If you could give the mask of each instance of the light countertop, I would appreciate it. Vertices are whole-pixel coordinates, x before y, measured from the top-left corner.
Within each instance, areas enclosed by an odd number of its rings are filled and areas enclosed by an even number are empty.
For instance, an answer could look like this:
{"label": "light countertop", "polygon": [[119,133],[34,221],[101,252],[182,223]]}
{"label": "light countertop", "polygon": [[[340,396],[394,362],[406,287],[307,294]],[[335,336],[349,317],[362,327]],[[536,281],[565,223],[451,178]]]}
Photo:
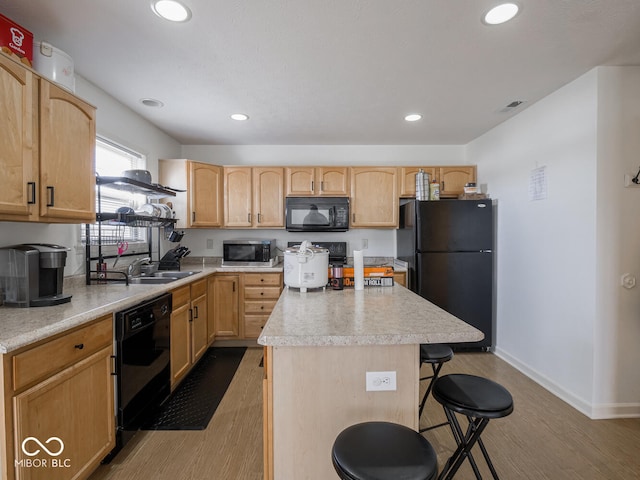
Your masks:
{"label": "light countertop", "polygon": [[377,345],[470,342],[482,340],[483,335],[480,331],[398,284],[391,287],[367,287],[359,292],[351,288],[342,290],[320,289],[302,293],[297,289],[285,288],[258,340],[259,344],[271,346]]}
{"label": "light countertop", "polygon": [[[86,285],[84,276],[65,278],[63,293],[72,295],[71,302],[55,306],[23,308],[0,307],[0,354],[4,354],[82,325],[109,314],[126,309],[146,300],[206,277],[214,273],[245,273],[249,272],[262,273],[282,273],[282,262],[273,267],[222,267],[219,259],[207,258],[204,264],[201,259],[186,259],[182,263],[182,270],[199,271],[195,275],[166,284],[150,285],[115,283]],[[402,287],[385,287],[397,290]]]}
{"label": "light countertop", "polygon": [[148,285],[116,283],[86,285],[84,276],[65,278],[63,293],[73,295],[69,303],[54,306],[23,308],[0,307],[0,354],[4,354],[79,326],[101,317],[133,306],[139,303],[203,278],[217,272],[264,272],[282,272],[282,264],[270,268],[258,267],[221,267],[219,262],[210,262],[204,265],[200,262],[183,262],[182,270],[200,271],[196,274],[167,284]]}

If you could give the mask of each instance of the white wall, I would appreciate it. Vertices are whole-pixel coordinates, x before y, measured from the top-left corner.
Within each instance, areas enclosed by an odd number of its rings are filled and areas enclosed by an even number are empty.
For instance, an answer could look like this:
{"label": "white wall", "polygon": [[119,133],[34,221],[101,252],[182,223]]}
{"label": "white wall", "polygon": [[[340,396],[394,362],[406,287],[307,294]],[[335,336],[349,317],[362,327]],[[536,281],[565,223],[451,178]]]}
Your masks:
{"label": "white wall", "polygon": [[[633,170],[632,154],[623,158],[622,152],[635,153],[636,168],[639,149],[631,128],[619,111],[620,100],[627,97],[633,86],[638,97],[637,69],[601,68],[587,73],[466,146],[468,162],[477,164],[481,183],[488,183],[492,196],[498,200],[497,231],[497,353],[586,414],[595,417],[640,413],[639,394],[640,374],[629,367],[627,358],[637,365],[640,359],[633,341],[617,339],[620,335],[639,339],[638,290],[620,291],[619,276],[625,268],[637,273],[639,262],[640,230],[620,220],[620,210],[633,209],[632,202],[622,199],[633,192],[623,192],[621,176],[622,164]],[[529,177],[532,169],[545,165],[548,182],[548,196],[545,200],[531,201],[528,196]],[[623,92],[615,83],[625,78],[627,91]],[[627,116],[637,116],[640,108],[630,107]]]}
{"label": "white wall", "polygon": [[[81,77],[76,76],[76,95],[97,107],[96,125],[97,133],[147,155],[148,169],[157,176],[157,158],[176,157],[180,155],[180,144],[107,94]],[[46,242],[72,247],[66,261],[65,276],[84,273],[84,250],[80,245],[80,225],[63,225],[33,224],[17,222],[0,222],[0,242],[2,246],[31,242]]]}
{"label": "white wall", "polygon": [[449,145],[441,146],[419,145],[278,145],[221,145],[217,146],[197,145],[185,145],[182,149],[183,158],[222,165],[351,165],[462,165],[467,164],[464,146]]}
{"label": "white wall", "polygon": [[626,273],[640,277],[640,187],[623,188],[624,174],[636,175],[640,164],[640,67],[600,67],[598,71],[598,170],[597,243],[595,255],[597,262],[597,302],[595,334],[594,417],[618,415],[640,415],[640,350],[637,345],[640,340],[640,288],[625,289],[620,286],[621,276]]}

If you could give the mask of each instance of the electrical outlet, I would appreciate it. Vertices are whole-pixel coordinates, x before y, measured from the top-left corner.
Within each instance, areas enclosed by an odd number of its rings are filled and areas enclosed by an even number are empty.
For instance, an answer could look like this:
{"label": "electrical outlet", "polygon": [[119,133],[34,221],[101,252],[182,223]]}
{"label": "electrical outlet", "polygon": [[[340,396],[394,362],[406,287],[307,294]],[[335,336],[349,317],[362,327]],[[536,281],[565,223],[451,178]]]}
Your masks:
{"label": "electrical outlet", "polygon": [[396,371],[387,371],[385,372],[366,372],[366,391],[393,391],[397,390],[396,383]]}
{"label": "electrical outlet", "polygon": [[368,249],[368,239],[364,238],[366,239],[362,239],[362,249]]}
{"label": "electrical outlet", "polygon": [[206,242],[206,249],[213,249],[214,247],[213,243],[213,239],[207,239]]}

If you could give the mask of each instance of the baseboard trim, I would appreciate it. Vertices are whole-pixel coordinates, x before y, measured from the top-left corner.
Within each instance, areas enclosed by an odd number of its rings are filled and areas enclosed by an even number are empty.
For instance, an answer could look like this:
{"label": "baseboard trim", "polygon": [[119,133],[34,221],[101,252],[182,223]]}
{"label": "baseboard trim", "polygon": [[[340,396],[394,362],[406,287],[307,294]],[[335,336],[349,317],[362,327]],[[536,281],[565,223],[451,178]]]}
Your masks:
{"label": "baseboard trim", "polygon": [[544,375],[529,366],[499,347],[495,347],[494,354],[505,361],[535,382],[570,405],[583,414],[592,419],[633,418],[640,418],[640,403],[622,404],[604,404],[594,405],[576,396],[559,385]]}

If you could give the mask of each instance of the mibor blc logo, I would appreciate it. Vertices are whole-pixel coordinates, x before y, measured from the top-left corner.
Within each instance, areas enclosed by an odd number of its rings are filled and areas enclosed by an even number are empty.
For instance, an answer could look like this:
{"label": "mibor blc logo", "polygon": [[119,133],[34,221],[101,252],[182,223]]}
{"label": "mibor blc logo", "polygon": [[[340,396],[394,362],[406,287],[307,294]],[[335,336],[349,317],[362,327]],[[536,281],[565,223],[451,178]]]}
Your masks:
{"label": "mibor blc logo", "polygon": [[58,437],[50,437],[44,443],[38,438],[30,436],[25,438],[21,444],[22,453],[28,457],[33,457],[43,452],[53,458],[36,458],[38,459],[27,458],[19,460],[15,460],[15,467],[38,468],[69,468],[71,465],[69,458],[62,459],[58,458],[63,452],[65,447],[64,442]]}

